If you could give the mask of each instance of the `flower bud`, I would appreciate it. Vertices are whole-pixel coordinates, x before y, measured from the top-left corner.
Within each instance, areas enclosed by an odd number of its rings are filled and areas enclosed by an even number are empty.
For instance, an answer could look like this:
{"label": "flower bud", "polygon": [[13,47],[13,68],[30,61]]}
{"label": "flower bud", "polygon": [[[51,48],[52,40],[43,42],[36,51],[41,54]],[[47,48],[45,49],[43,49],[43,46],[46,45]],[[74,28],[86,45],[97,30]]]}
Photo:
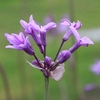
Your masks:
{"label": "flower bud", "polygon": [[46,56],[44,60],[45,64],[49,67],[51,65],[51,61],[52,61],[50,57]]}
{"label": "flower bud", "polygon": [[68,50],[64,50],[59,54],[58,59],[59,64],[60,63],[64,63],[67,59],[69,59],[71,55],[71,52]]}

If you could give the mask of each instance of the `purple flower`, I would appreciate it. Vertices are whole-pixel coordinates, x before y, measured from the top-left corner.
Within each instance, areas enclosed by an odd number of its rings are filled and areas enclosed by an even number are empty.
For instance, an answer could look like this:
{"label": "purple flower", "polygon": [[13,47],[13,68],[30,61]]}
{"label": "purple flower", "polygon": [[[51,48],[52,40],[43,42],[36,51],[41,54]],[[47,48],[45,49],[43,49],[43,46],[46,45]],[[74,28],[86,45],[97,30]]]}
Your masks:
{"label": "purple flower", "polygon": [[[59,81],[62,77],[65,71],[64,66],[64,64],[59,64],[55,69],[51,71],[50,69],[51,69],[53,64],[54,64],[51,60],[51,58],[47,57],[46,56],[45,61],[46,63],[46,59],[50,60],[51,64],[50,65],[52,66],[47,67],[49,66],[45,67],[44,64],[44,63],[42,60],[41,63],[43,66],[42,67],[40,66],[39,65],[37,61],[35,59],[31,64],[28,60],[27,63],[29,64],[33,67],[38,69],[43,73],[45,77],[49,76],[53,79],[57,81]],[[47,65],[50,63],[46,64]]]}
{"label": "purple flower", "polygon": [[97,86],[94,84],[88,84],[84,86],[84,90],[88,92],[89,91],[90,91],[94,90]]}
{"label": "purple flower", "polygon": [[100,75],[100,60],[96,60],[94,64],[92,64],[90,68],[92,72],[96,74],[96,75]]}
{"label": "purple flower", "polygon": [[68,26],[69,26],[69,30],[68,31],[63,38],[65,42],[65,40],[66,40],[73,34],[76,39],[76,43],[68,50],[72,53],[81,46],[88,46],[88,44],[92,44],[93,45],[94,44],[89,38],[85,36],[82,38],[80,36],[77,30],[78,29],[82,26],[81,22],[79,20],[76,24],[75,22],[71,23],[69,20],[63,19],[61,24]]}
{"label": "purple flower", "polygon": [[[54,36],[55,35],[59,35],[60,32],[61,34],[66,32],[67,30],[66,26],[62,25],[58,22],[58,25],[56,29],[51,29],[49,32],[50,34]],[[50,15],[47,15],[44,19],[44,23],[46,24],[50,22],[54,21],[54,16]],[[64,18],[69,19],[70,19],[68,15],[69,14],[64,14],[61,19],[66,19]]]}
{"label": "purple flower", "polygon": [[82,24],[79,20],[76,22],[71,23],[68,19],[62,19],[61,22],[62,25],[68,26],[72,26],[76,29],[78,30],[79,29],[82,27]]}
{"label": "purple flower", "polygon": [[[39,29],[39,25],[33,20],[33,16],[31,15],[29,19],[29,23],[25,22],[27,21],[21,20],[20,19],[20,23],[23,27],[25,29],[25,33],[29,34],[33,33],[33,30],[37,31]],[[33,26],[34,26],[34,27],[33,28]]]}
{"label": "purple flower", "polygon": [[[50,15],[47,15],[44,19],[44,24],[46,24],[50,22],[54,22],[54,17]],[[48,29],[48,33],[53,36],[54,36],[58,34],[58,30],[57,29],[59,28],[53,28],[49,30]]]}
{"label": "purple flower", "polygon": [[[27,21],[21,20],[20,19],[20,23],[23,27],[25,29],[25,33],[26,33],[32,36],[32,37],[38,46],[42,45],[41,44],[40,36],[39,35],[37,30],[40,28],[38,24],[33,20],[33,16],[31,15],[29,19],[29,23],[25,22]],[[34,26],[34,27],[33,28],[33,26]]]}
{"label": "purple flower", "polygon": [[[29,23],[25,22],[24,20],[20,20],[21,25],[22,25],[25,30],[26,33],[31,35],[36,43],[37,45],[41,45],[40,44],[44,46],[46,45],[46,32],[50,29],[56,27],[56,23],[52,22],[50,22],[47,24],[43,26],[39,26],[33,19],[32,14],[29,19]],[[38,35],[36,34],[41,34],[39,35],[41,37],[38,37]]]}
{"label": "purple flower", "polygon": [[48,15],[46,16],[45,16],[44,20],[44,24],[46,24],[50,22],[54,21],[54,17],[52,15]]}
{"label": "purple flower", "polygon": [[63,63],[70,58],[71,54],[71,52],[67,50],[63,50],[58,56],[58,61],[59,63]]}
{"label": "purple flower", "polygon": [[51,65],[52,59],[50,57],[46,56],[44,59],[45,64],[49,67],[52,67],[52,63]]}
{"label": "purple flower", "polygon": [[[61,23],[58,23],[58,27],[57,28],[59,33],[64,34],[68,29],[69,28],[65,26],[67,25],[61,25]],[[61,18],[62,19],[70,19],[69,15],[68,14],[64,14]]]}
{"label": "purple flower", "polygon": [[23,50],[27,53],[31,55],[34,53],[34,50],[33,50],[31,45],[29,41],[29,37],[27,35],[26,39],[24,35],[21,31],[19,34],[20,35],[14,34],[8,35],[10,34],[6,33],[5,36],[9,42],[10,44],[11,45],[7,45],[6,48],[10,48],[19,50]]}
{"label": "purple flower", "polygon": [[66,26],[62,25],[59,23],[58,24],[58,28],[57,26],[58,31],[60,34],[64,34],[68,29]]}
{"label": "purple flower", "polygon": [[[46,25],[42,26],[38,25],[34,20],[32,14],[29,19],[29,22],[23,21],[25,20],[20,20],[20,23],[24,29],[26,34],[31,36],[39,48],[43,56],[43,60],[39,59],[39,58],[35,53],[29,41],[29,37],[27,35],[26,38],[22,32],[19,33],[19,35],[15,34],[8,35],[10,34],[6,33],[5,36],[9,42],[11,44],[5,47],[19,50],[23,50],[30,55],[33,55],[35,59],[31,63],[27,61],[31,66],[38,69],[42,72],[45,77],[50,77],[55,80],[57,81],[61,79],[65,71],[63,63],[68,60],[73,52],[81,46],[88,46],[88,44],[93,44],[93,43],[89,38],[85,36],[86,37],[81,38],[77,30],[82,26],[81,22],[79,21],[75,23],[75,22],[72,23],[68,20],[67,19],[63,19],[61,23],[62,24],[68,27],[68,31],[66,33],[63,37],[62,41],[53,61],[49,56],[45,55],[47,54],[47,50],[46,45],[47,45],[46,38],[46,33],[51,29],[56,27],[56,23],[52,22],[48,22]],[[61,51],[62,47],[64,43],[72,34],[73,34],[76,40],[76,42],[69,50],[65,50]],[[58,33],[58,28],[57,31]],[[58,57],[58,61],[57,59]]]}
{"label": "purple flower", "polygon": [[78,41],[68,50],[72,53],[81,46],[86,46],[86,48],[89,44],[93,44],[91,45],[95,44],[87,37],[85,36],[82,38],[78,39]]}
{"label": "purple flower", "polygon": [[61,21],[61,25],[64,25],[70,28],[68,30],[63,37],[63,41],[69,40],[68,39],[72,34],[73,32],[71,28],[69,27],[74,27],[77,31],[80,27],[81,29],[82,23],[79,21],[78,20],[75,24],[75,22],[71,23],[68,19],[62,19]]}
{"label": "purple flower", "polygon": [[[56,27],[56,24],[53,22],[49,22],[49,23],[45,25],[40,27],[39,29],[38,27],[38,30],[40,33],[41,44],[44,46],[46,46],[47,42],[46,44],[46,32],[52,28]],[[33,27],[34,27],[34,26],[33,25]]]}

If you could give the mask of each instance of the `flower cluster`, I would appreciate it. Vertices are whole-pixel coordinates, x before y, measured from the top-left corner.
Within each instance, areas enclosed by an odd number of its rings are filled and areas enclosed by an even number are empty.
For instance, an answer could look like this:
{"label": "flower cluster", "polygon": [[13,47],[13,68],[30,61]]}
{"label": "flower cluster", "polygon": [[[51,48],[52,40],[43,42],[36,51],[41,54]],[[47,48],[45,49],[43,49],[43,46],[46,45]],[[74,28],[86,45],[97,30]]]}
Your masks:
{"label": "flower cluster", "polygon": [[[61,21],[61,25],[65,25],[67,29],[68,26],[68,30],[67,31],[62,38],[62,41],[53,61],[49,56],[46,55],[46,48],[47,44],[46,35],[47,31],[53,28],[57,27],[56,23],[52,22],[50,22],[47,24],[43,26],[39,26],[33,19],[33,17],[31,14],[28,24],[26,21],[22,20],[20,20],[20,23],[24,29],[25,33],[25,34],[27,34],[26,38],[22,32],[19,33],[19,35],[15,34],[14,33],[10,35],[7,33],[6,32],[5,36],[11,45],[6,46],[6,48],[10,48],[19,50],[23,50],[24,51],[28,54],[34,56],[35,60],[34,60],[30,63],[31,62],[27,61],[31,66],[38,69],[42,72],[45,77],[50,77],[55,80],[57,81],[61,79],[65,71],[64,66],[64,62],[68,60],[73,52],[77,50],[80,46],[88,46],[88,44],[93,44],[93,42],[87,37],[86,36],[81,38],[77,30],[80,28],[81,28],[82,25],[80,21],[71,23],[68,19],[62,19]],[[75,44],[70,48],[67,50],[62,50],[61,52],[61,49],[64,43],[69,39],[71,35],[75,35],[74,36],[76,40]],[[36,44],[39,48],[40,51],[44,58],[43,60],[39,59],[40,58],[36,55],[34,50],[30,42],[29,43],[29,38],[28,34],[29,35],[32,37]]]}

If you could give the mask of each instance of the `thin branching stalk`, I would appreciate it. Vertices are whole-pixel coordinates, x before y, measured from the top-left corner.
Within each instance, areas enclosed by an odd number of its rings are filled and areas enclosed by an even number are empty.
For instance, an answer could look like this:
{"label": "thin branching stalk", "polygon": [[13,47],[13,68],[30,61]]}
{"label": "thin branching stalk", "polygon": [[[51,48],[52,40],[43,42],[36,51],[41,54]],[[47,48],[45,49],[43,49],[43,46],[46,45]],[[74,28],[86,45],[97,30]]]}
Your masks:
{"label": "thin branching stalk", "polygon": [[[46,54],[46,46],[44,46],[44,52],[43,56],[44,54],[44,58],[45,60]],[[46,65],[44,60],[44,69],[45,67],[46,69]]]}
{"label": "thin branching stalk", "polygon": [[46,55],[46,46],[44,46],[44,59]]}
{"label": "thin branching stalk", "polygon": [[56,68],[59,64],[59,62],[57,62],[51,69],[51,71],[55,70]]}
{"label": "thin branching stalk", "polygon": [[55,62],[61,49],[63,45],[64,41],[62,41],[57,53],[54,59]]}
{"label": "thin branching stalk", "polygon": [[36,60],[40,66],[40,67],[44,68],[43,67],[40,62],[38,58],[34,52],[33,55]]}

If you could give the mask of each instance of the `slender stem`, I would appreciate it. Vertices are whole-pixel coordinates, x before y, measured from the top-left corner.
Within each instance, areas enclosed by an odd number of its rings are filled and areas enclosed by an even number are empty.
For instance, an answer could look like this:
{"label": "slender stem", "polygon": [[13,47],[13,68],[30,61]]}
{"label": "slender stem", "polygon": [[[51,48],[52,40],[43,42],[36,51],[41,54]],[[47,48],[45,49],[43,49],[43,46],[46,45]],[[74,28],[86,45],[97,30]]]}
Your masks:
{"label": "slender stem", "polygon": [[[46,52],[46,46],[44,46],[44,52],[43,56],[44,54],[44,58],[45,60]],[[44,60],[44,68],[46,68],[46,65]]]}
{"label": "slender stem", "polygon": [[49,77],[45,77],[45,91],[44,96],[44,100],[48,100],[48,93],[49,81]]}
{"label": "slender stem", "polygon": [[44,46],[44,59],[46,55],[46,46]]}
{"label": "slender stem", "polygon": [[41,67],[43,67],[40,62],[38,58],[34,52],[33,55],[36,60],[40,66]]}
{"label": "slender stem", "polygon": [[55,62],[61,49],[63,45],[64,41],[62,41],[57,53],[54,59]]}
{"label": "slender stem", "polygon": [[52,72],[55,68],[56,70],[56,68],[59,64],[59,62],[57,62],[51,69]]}
{"label": "slender stem", "polygon": [[42,46],[43,45],[38,45],[39,48],[42,54],[44,53]]}

